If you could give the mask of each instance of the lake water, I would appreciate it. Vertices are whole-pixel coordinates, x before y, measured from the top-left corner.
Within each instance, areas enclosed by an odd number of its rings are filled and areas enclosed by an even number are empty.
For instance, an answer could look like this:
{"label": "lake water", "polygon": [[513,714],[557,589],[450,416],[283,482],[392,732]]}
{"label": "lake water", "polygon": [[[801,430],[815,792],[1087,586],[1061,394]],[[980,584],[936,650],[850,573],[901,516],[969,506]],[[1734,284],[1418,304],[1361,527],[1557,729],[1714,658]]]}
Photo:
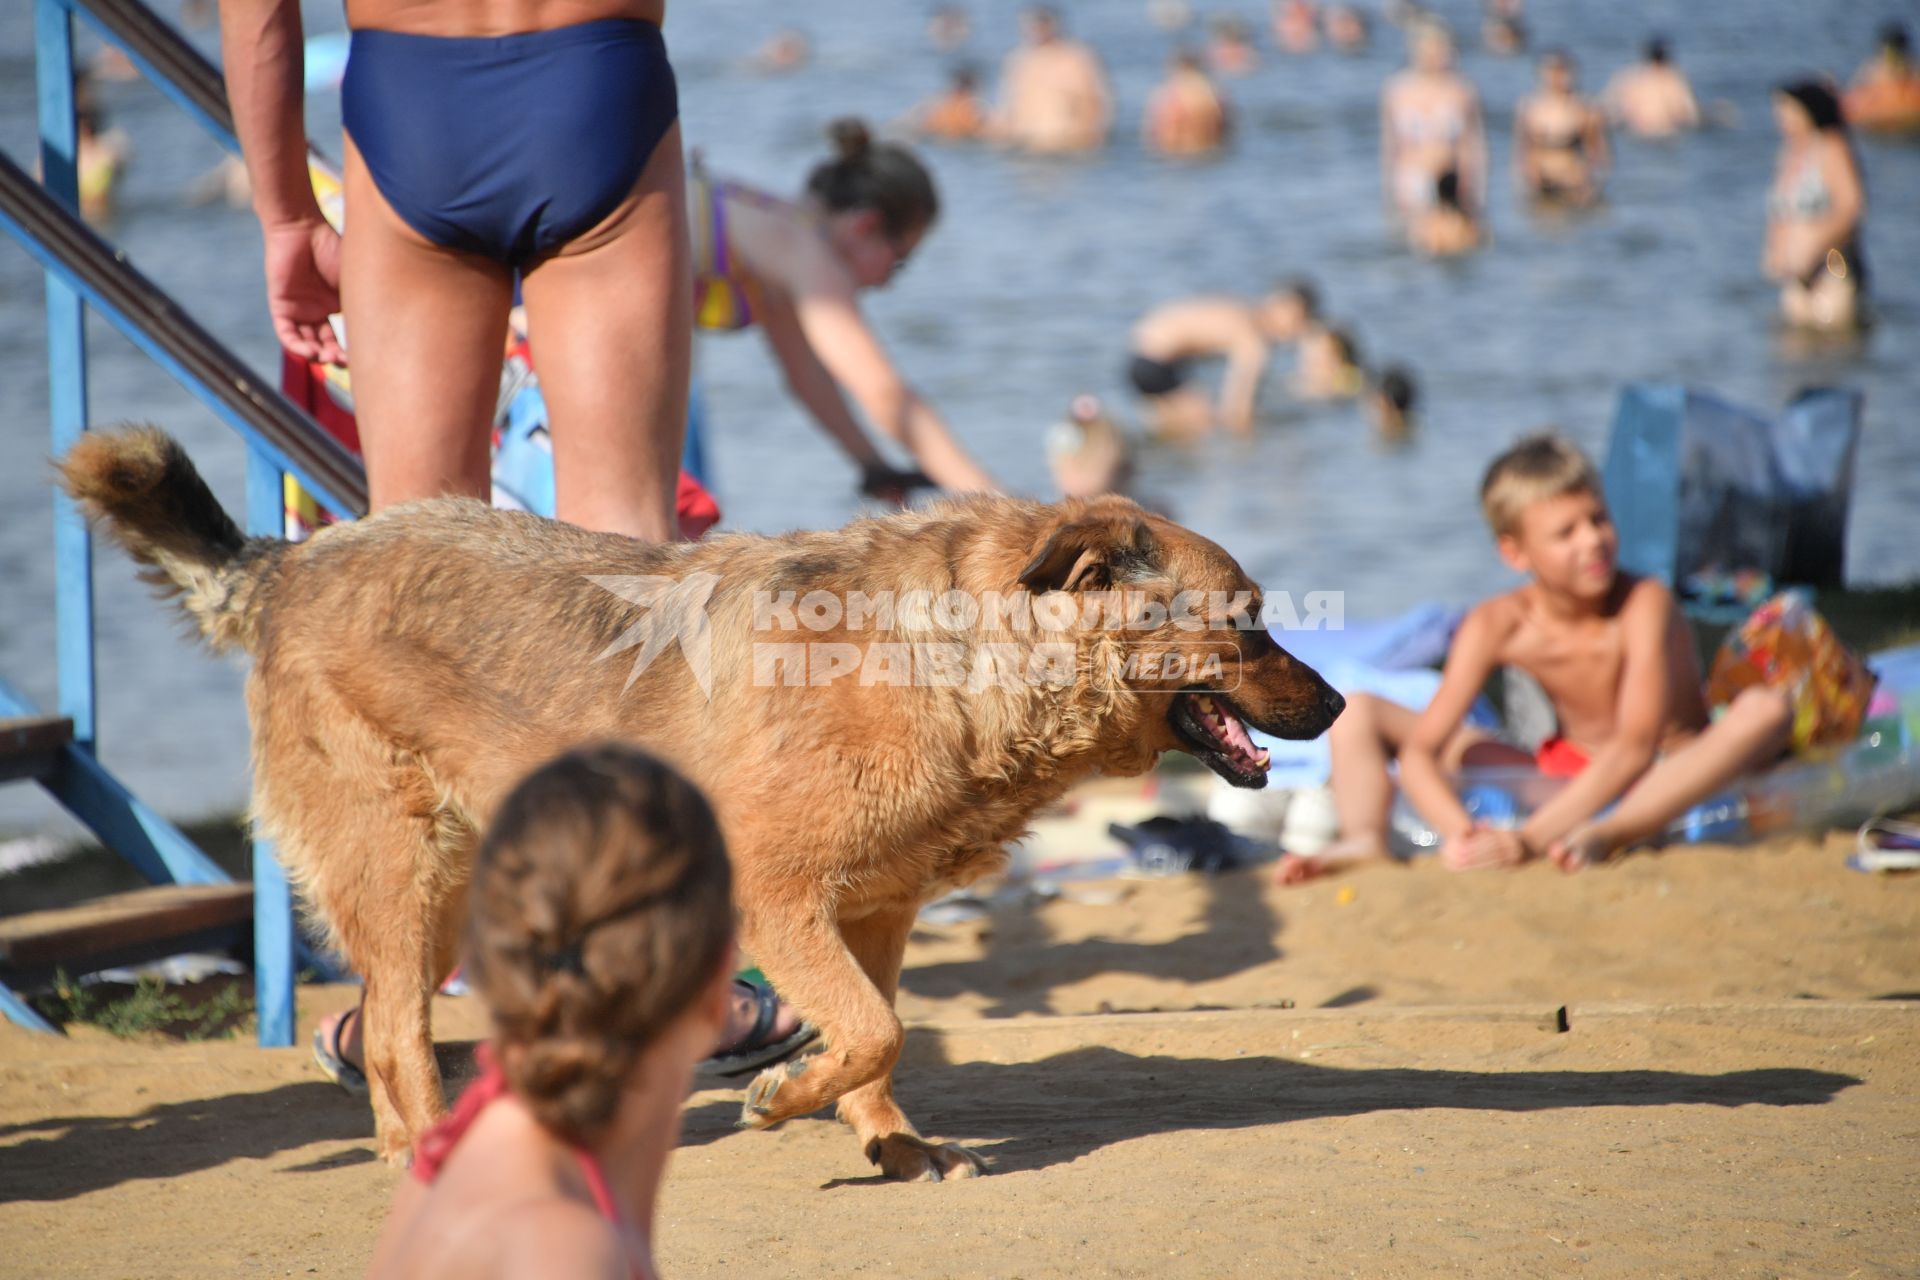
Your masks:
{"label": "lake water", "polygon": [[[1474,489],[1487,458],[1521,432],[1551,422],[1600,452],[1622,380],[1684,381],[1757,406],[1774,406],[1808,383],[1863,388],[1868,408],[1847,559],[1856,583],[1920,579],[1920,342],[1920,145],[1860,140],[1872,202],[1867,238],[1879,325],[1862,349],[1808,360],[1783,352],[1773,330],[1773,291],[1756,273],[1773,147],[1768,88],[1813,70],[1848,75],[1898,4],[1772,0],[1532,0],[1534,42],[1572,48],[1593,91],[1654,31],[1666,32],[1703,98],[1726,103],[1732,123],[1662,146],[1621,139],[1606,207],[1574,223],[1540,224],[1516,204],[1507,175],[1512,106],[1532,82],[1531,63],[1467,50],[1462,63],[1487,100],[1494,161],[1490,249],[1456,266],[1427,263],[1405,253],[1381,215],[1375,135],[1378,86],[1402,59],[1399,33],[1379,23],[1369,55],[1291,58],[1267,51],[1254,75],[1227,84],[1243,125],[1231,154],[1212,164],[1173,164],[1144,155],[1135,140],[1140,110],[1172,44],[1134,0],[1069,5],[1070,24],[1108,61],[1122,124],[1114,147],[1090,161],[1044,162],[966,148],[928,149],[947,213],[910,268],[870,311],[900,363],[1003,482],[1028,493],[1050,492],[1040,440],[1074,393],[1095,390],[1132,415],[1119,374],[1129,325],[1149,305],[1191,290],[1256,291],[1277,277],[1308,272],[1372,358],[1413,365],[1426,397],[1420,433],[1409,448],[1383,452],[1351,408],[1299,411],[1276,394],[1255,437],[1145,454],[1140,487],[1235,553],[1270,588],[1344,590],[1349,617],[1379,616],[1430,598],[1464,603],[1508,584],[1479,521]],[[925,41],[925,5],[819,0],[804,10],[814,63],[784,77],[755,75],[745,57],[794,11],[763,0],[678,0],[668,20],[688,136],[719,172],[790,192],[824,151],[823,126],[844,112],[889,121],[940,85],[949,62]],[[102,755],[136,790],[170,815],[192,816],[244,803],[246,738],[238,669],[199,651],[135,581],[122,555],[98,556]],[[272,377],[278,362],[265,320],[256,226],[247,211],[187,207],[186,188],[220,159],[219,149],[148,85],[106,84],[104,102],[137,151],[111,237],[214,331]],[[49,705],[53,686],[45,357],[39,274],[22,250],[0,239],[0,674]],[[764,530],[837,524],[855,512],[850,468],[787,398],[762,343],[751,333],[700,342],[715,483],[731,527]],[[245,460],[233,437],[130,346],[97,321],[93,331],[92,418],[155,420],[183,439],[222,497],[240,509]],[[33,154],[31,5],[0,5],[0,146],[19,160]],[[975,59],[991,68],[1014,39],[1015,3],[973,3]],[[0,790],[0,829],[62,829],[56,810],[29,787]],[[337,102],[312,98],[310,131],[337,153]],[[308,3],[309,31],[339,29],[339,5]],[[1479,5],[1446,0],[1438,9],[1466,29]],[[1264,31],[1263,8],[1245,1],[1204,11],[1239,10]]]}

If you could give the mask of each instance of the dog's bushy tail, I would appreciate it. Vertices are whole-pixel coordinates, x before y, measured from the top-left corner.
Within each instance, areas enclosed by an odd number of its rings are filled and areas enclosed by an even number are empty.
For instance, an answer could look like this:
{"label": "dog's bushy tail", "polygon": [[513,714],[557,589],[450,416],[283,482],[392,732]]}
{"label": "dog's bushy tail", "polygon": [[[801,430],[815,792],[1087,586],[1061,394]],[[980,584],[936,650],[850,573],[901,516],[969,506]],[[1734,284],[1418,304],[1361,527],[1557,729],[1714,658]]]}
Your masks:
{"label": "dog's bushy tail", "polygon": [[246,539],[205,484],[180,445],[157,427],[138,426],[86,433],[58,465],[61,484],[90,517],[146,568],[140,576],[177,600],[215,650],[255,648],[258,589],[262,572],[286,543],[270,538]]}

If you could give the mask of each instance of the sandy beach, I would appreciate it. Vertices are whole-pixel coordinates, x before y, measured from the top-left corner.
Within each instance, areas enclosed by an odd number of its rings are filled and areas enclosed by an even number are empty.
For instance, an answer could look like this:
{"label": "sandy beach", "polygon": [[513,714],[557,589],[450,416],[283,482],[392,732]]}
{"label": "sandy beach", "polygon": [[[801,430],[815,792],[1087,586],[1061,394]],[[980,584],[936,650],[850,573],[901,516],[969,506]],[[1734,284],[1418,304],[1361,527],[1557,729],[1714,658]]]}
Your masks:
{"label": "sandy beach", "polygon": [[[1838,837],[1637,857],[1600,873],[1455,876],[1427,863],[1283,892],[1260,874],[1068,883],[1048,901],[1005,894],[987,914],[915,933],[900,1006],[913,1028],[899,1078],[904,1105],[928,1134],[977,1143],[994,1172],[974,1183],[900,1186],[879,1182],[845,1130],[823,1117],[767,1133],[735,1133],[738,1091],[706,1086],[692,1098],[663,1201],[657,1252],[665,1276],[1145,1276],[1398,1275],[1899,1276],[1920,1270],[1920,883],[1847,871]],[[368,1111],[324,1081],[303,1049],[117,1040],[87,1028],[60,1042],[0,1027],[0,1218],[12,1277],[357,1276],[364,1267],[397,1174],[372,1159]],[[442,998],[435,1016],[445,1067],[456,1079],[483,1024],[473,1000]],[[354,996],[340,988],[302,988],[302,1028]]]}

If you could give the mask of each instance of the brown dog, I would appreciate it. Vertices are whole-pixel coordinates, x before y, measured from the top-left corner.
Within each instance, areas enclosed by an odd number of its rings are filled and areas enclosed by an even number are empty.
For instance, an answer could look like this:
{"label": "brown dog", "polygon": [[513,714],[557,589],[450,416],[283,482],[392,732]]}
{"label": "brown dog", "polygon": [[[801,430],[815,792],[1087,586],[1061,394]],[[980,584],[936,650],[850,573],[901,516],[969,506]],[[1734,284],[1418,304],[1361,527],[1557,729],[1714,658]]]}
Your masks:
{"label": "brown dog", "polygon": [[510,785],[536,765],[584,739],[639,741],[681,769],[712,796],[734,860],[743,945],[786,998],[823,1031],[822,1052],[764,1072],[749,1089],[742,1124],[763,1128],[836,1102],[870,1160],[895,1179],[973,1176],[982,1164],[962,1146],[923,1141],[892,1099],[891,1073],[903,1040],[892,1004],[908,932],[922,903],[998,867],[1034,812],[1092,773],[1140,774],[1166,749],[1187,749],[1237,786],[1264,786],[1266,757],[1247,741],[1242,722],[1286,738],[1318,736],[1341,710],[1341,697],[1231,607],[1236,592],[1257,616],[1259,591],[1220,547],[1119,497],[1055,505],[983,496],[825,531],[652,546],[453,498],[424,502],[322,530],[303,544],[241,537],[172,439],[151,428],[86,436],[61,466],[66,488],[181,600],[213,646],[249,652],[255,819],[335,943],[365,980],[365,1039],[380,1153],[398,1161],[444,1108],[431,1049],[428,1007],[436,982],[453,966],[475,838]]}

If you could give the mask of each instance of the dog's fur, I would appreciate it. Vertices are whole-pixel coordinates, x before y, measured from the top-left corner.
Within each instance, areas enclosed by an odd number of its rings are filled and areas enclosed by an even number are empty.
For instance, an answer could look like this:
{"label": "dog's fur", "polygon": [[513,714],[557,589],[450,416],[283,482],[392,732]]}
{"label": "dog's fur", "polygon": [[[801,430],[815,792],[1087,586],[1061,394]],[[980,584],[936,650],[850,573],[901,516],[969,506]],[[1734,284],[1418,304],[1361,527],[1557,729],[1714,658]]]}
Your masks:
{"label": "dog's fur", "polygon": [[[835,1102],[871,1160],[896,1179],[972,1175],[982,1166],[964,1147],[922,1141],[892,1099],[891,1074],[903,1037],[892,1003],[907,936],[920,905],[1003,864],[1002,846],[1045,804],[1093,773],[1139,774],[1167,749],[1192,747],[1176,726],[1180,683],[1088,679],[1088,657],[1138,651],[1229,650],[1218,687],[1249,724],[1286,737],[1317,736],[1339,712],[1340,697],[1257,628],[1212,631],[1075,629],[1081,674],[1072,684],[981,688],[835,684],[795,687],[754,679],[753,642],[930,641],[1031,646],[1042,637],[988,618],[960,633],[906,628],[754,634],[756,594],[1068,591],[1123,587],[1166,602],[1177,590],[1258,591],[1220,547],[1118,497],[1054,505],[979,496],[833,530],[654,547],[456,498],[421,502],[322,530],[302,544],[240,537],[174,441],[152,427],[87,435],[60,467],[67,490],[180,600],[213,645],[253,655],[247,697],[253,733],[253,812],[312,911],[365,981],[365,1038],[380,1154],[398,1162],[445,1106],[430,1046],[429,1005],[436,982],[453,967],[473,846],[503,794],[531,768],[584,739],[619,738],[641,743],[681,769],[712,796],[734,860],[743,945],[784,996],[823,1031],[823,1051],[761,1074],[749,1091],[742,1123],[762,1128]],[[591,580],[594,575],[688,576],[719,575],[706,611],[713,641],[709,699],[671,645],[633,677],[633,652],[609,652],[645,613]]]}

